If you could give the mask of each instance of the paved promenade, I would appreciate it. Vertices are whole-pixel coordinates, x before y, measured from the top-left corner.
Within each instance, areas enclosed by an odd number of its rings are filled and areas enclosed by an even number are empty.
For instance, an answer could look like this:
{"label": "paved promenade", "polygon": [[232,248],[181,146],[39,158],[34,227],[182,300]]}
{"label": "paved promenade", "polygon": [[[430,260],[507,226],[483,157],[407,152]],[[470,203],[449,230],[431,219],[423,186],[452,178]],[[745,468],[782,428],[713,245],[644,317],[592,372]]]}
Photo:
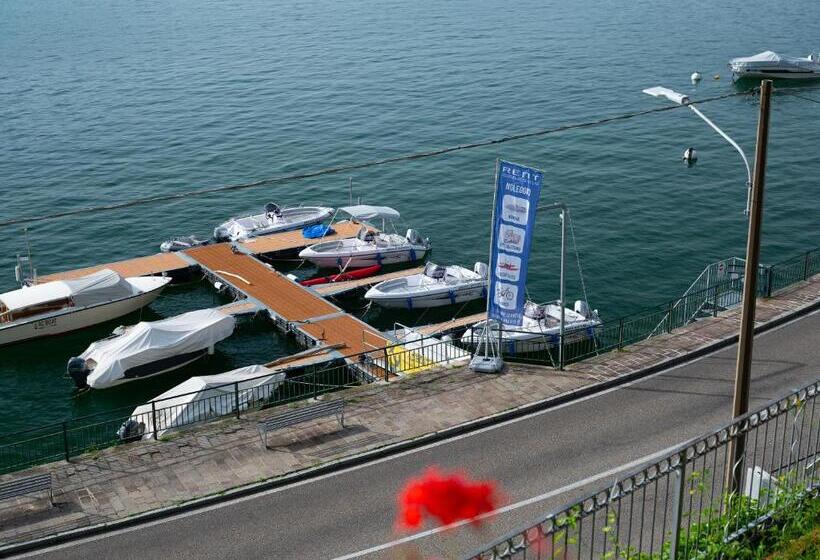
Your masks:
{"label": "paved promenade", "polygon": [[[333,420],[320,421],[282,432],[270,439],[271,449],[263,449],[255,430],[254,415],[207,424],[180,433],[169,441],[147,442],[108,449],[96,455],[88,455],[1,477],[5,480],[37,472],[54,472],[56,508],[51,508],[46,499],[26,498],[0,505],[0,542],[7,545],[93,524],[112,522],[146,511],[171,506],[204,496],[212,495],[416,437],[635,372],[681,356],[737,334],[740,310],[735,309],[664,335],[568,367],[564,373],[541,367],[512,365],[503,375],[477,375],[464,368],[422,375],[385,385],[368,385],[325,397],[348,399],[347,428],[340,431]],[[757,322],[765,323],[820,301],[820,275],[765,300],[758,300]]]}

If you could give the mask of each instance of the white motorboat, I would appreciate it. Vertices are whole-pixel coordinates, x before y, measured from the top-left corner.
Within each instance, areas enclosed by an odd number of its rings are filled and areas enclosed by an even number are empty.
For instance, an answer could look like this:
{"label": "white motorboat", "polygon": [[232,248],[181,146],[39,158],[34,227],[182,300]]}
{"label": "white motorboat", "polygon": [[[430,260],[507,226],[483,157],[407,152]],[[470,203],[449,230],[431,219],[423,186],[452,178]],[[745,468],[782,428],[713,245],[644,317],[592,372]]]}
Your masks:
{"label": "white motorboat", "polygon": [[230,219],[214,229],[214,238],[218,241],[241,241],[257,236],[297,229],[320,223],[333,216],[334,208],[303,206],[288,208],[282,208],[273,203],[268,203],[263,213]]}
{"label": "white motorboat", "polygon": [[[405,236],[385,232],[387,222],[399,218],[400,214],[392,208],[366,205],[358,205],[338,209],[356,220],[364,223],[355,238],[321,242],[303,249],[299,254],[300,258],[304,259],[322,268],[360,268],[376,264],[387,265],[408,262],[422,261],[430,248],[429,240],[421,237],[415,229],[408,229]],[[382,219],[382,231],[378,231],[368,223],[376,219]]]}
{"label": "white motorboat", "polygon": [[124,278],[112,270],[105,269],[76,279],[47,282],[0,294],[0,346],[45,336],[61,334],[112,320],[142,308],[156,299],[171,279],[166,277],[134,277]]}
{"label": "white motorboat", "polygon": [[486,263],[476,262],[472,271],[458,265],[444,266],[428,263],[423,273],[384,281],[374,286],[365,294],[365,298],[384,307],[409,309],[437,307],[467,302],[486,297],[487,275],[487,267]]}
{"label": "white motorboat", "polygon": [[[555,347],[559,344],[560,320],[560,308],[557,303],[539,304],[529,301],[525,304],[523,322],[521,326],[501,325],[501,348],[504,353],[513,354],[534,352]],[[569,344],[594,338],[594,328],[602,324],[596,310],[591,310],[585,301],[577,300],[574,305],[574,309],[565,308],[564,341]],[[467,329],[461,338],[462,345],[477,346],[487,322],[482,321]],[[494,336],[497,340],[499,327],[497,322],[493,321],[490,325]]]}
{"label": "white motorboat", "polygon": [[194,235],[188,236],[177,236],[165,241],[161,243],[160,248],[161,252],[165,253],[176,252],[210,244],[212,240],[206,239],[202,239]]}
{"label": "white motorboat", "polygon": [[285,379],[285,373],[260,365],[252,365],[220,374],[193,377],[152,399],[147,403],[136,408],[129,419],[123,424],[117,434],[121,440],[130,441],[145,437],[152,437],[155,430],[158,437],[170,430],[193,423],[234,413],[237,406],[243,410],[264,402],[270,398]]}
{"label": "white motorboat", "polygon": [[127,382],[168,372],[186,365],[205,355],[213,353],[215,344],[231,335],[235,327],[235,317],[215,309],[205,309],[191,312],[167,319],[153,322],[141,322],[132,326],[120,327],[109,337],[91,344],[79,357],[73,357],[68,361],[67,372],[80,390],[90,387],[97,389],[107,388]]}
{"label": "white motorboat", "polygon": [[772,51],[766,51],[753,56],[735,58],[729,61],[729,65],[732,70],[734,79],[749,78],[809,79],[815,79],[820,78],[820,55],[814,53],[805,58],[781,56]]}

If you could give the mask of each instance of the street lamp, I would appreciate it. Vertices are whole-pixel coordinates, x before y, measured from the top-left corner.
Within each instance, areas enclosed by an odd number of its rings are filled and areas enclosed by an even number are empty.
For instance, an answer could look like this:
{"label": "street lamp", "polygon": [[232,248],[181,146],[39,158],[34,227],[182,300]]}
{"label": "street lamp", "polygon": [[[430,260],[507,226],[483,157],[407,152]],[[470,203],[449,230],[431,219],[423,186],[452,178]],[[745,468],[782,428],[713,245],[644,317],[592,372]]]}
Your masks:
{"label": "street lamp", "polygon": [[731,145],[735,148],[740,155],[744,163],[747,173],[747,198],[745,212],[746,216],[750,213],[752,179],[750,166],[747,158],[744,152],[738,144],[699,110],[690,100],[688,96],[660,86],[644,89],[643,92],[654,97],[663,97],[676,104],[685,106],[691,110],[704,121]]}

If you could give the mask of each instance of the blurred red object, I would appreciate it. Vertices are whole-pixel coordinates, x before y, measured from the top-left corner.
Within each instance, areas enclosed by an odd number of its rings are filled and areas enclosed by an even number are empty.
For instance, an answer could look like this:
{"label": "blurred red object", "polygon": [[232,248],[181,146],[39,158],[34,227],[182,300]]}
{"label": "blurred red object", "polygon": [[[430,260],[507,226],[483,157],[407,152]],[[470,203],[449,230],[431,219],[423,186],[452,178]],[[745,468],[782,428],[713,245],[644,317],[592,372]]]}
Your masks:
{"label": "blurred red object", "polygon": [[448,525],[457,521],[470,520],[475,524],[480,524],[480,520],[473,519],[480,515],[494,510],[499,500],[496,484],[490,481],[472,481],[466,475],[459,473],[444,474],[434,467],[430,467],[420,477],[409,480],[398,496],[399,515],[398,520],[399,526],[405,528],[418,528],[423,522],[425,516],[433,518],[443,525]]}

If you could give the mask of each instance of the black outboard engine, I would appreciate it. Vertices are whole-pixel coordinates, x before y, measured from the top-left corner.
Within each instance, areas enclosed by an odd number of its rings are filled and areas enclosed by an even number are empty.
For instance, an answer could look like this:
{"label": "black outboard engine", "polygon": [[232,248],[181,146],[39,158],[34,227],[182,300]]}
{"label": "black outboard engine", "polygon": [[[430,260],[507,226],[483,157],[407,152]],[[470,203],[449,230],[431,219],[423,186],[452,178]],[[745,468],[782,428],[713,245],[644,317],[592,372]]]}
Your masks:
{"label": "black outboard engine", "polygon": [[280,208],[277,204],[270,202],[265,205],[265,213],[270,217],[281,217],[282,213]]}
{"label": "black outboard engine", "polygon": [[139,422],[133,419],[128,419],[121,425],[116,434],[119,440],[128,443],[140,440],[145,433],[145,425],[143,422]]}
{"label": "black outboard engine", "polygon": [[87,366],[86,362],[83,358],[77,357],[73,357],[68,360],[67,367],[67,373],[74,381],[78,389],[85,389],[89,388],[87,381],[88,377],[91,373]]}

